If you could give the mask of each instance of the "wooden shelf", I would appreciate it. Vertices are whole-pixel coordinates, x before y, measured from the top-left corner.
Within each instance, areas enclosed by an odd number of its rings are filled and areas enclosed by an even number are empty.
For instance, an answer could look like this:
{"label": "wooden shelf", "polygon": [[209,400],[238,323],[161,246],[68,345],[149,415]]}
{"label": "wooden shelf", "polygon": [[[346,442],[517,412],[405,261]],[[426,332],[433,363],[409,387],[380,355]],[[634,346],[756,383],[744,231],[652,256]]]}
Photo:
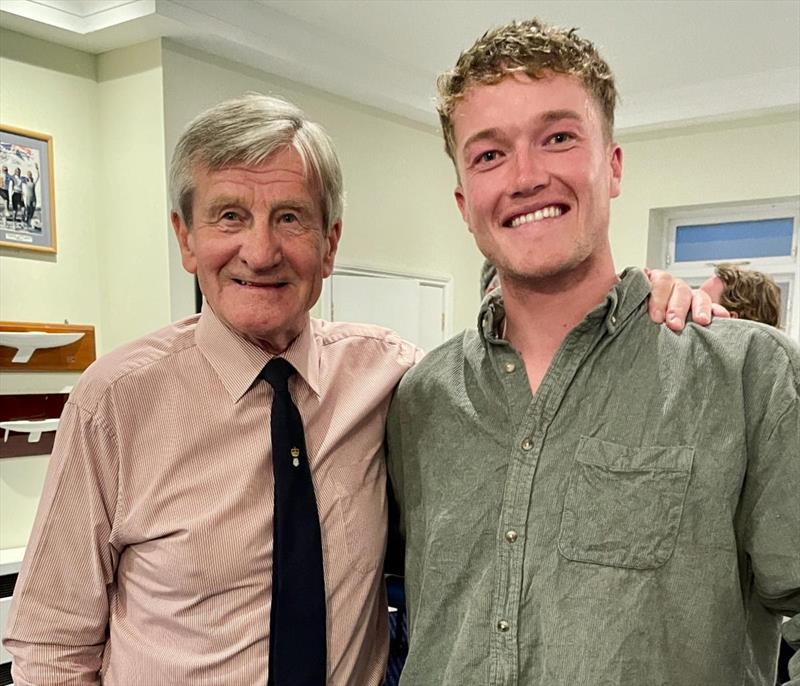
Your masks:
{"label": "wooden shelf", "polygon": [[28,361],[21,363],[12,361],[17,353],[17,349],[4,345],[0,346],[0,370],[27,372],[36,371],[81,371],[86,369],[96,358],[94,327],[89,325],[77,325],[22,322],[0,322],[0,332],[41,332],[49,334],[82,334],[76,342],[58,347],[36,349]]}
{"label": "wooden shelf", "polygon": [[[23,420],[39,420],[55,418],[60,416],[69,394],[53,393],[51,394],[0,395],[0,422]],[[4,429],[0,434],[0,458],[17,457],[36,455],[48,455],[52,450],[56,431],[43,432],[39,441],[32,443],[28,441],[29,434],[25,432],[10,431],[6,440]]]}

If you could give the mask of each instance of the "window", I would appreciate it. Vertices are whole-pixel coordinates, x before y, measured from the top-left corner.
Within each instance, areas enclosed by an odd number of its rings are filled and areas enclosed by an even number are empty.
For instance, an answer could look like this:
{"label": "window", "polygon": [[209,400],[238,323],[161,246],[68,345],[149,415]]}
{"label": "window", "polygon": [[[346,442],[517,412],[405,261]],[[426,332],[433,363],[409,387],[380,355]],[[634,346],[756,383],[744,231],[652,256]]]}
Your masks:
{"label": "window", "polygon": [[798,237],[800,221],[800,198],[756,202],[684,207],[662,208],[651,211],[648,244],[648,263],[667,269],[673,274],[684,279],[691,285],[698,286],[714,273],[715,264],[729,262],[766,273],[773,277],[782,292],[781,327],[796,340],[800,340],[800,313],[798,306],[800,291],[800,265],[798,261]]}

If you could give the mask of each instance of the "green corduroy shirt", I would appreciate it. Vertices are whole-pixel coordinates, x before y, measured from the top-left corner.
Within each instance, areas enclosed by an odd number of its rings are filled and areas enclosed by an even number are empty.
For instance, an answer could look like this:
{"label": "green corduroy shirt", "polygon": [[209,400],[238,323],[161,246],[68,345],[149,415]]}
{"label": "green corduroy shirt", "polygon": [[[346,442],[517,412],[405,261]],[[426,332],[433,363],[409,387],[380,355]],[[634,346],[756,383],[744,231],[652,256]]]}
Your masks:
{"label": "green corduroy shirt", "polygon": [[[645,307],[650,286],[641,271],[629,269],[600,305],[566,336],[536,394],[531,394],[522,359],[496,332],[504,315],[498,291],[484,300],[477,330],[468,330],[427,355],[400,383],[388,420],[389,469],[406,539],[406,589],[410,623],[410,651],[401,682],[402,686],[728,686],[773,684],[782,616],[800,612],[800,354],[797,344],[770,327],[737,320],[718,320],[705,329],[690,323],[680,335],[650,321]],[[799,614],[783,628],[787,636],[800,642]],[[800,683],[800,664],[795,666],[793,683]]]}

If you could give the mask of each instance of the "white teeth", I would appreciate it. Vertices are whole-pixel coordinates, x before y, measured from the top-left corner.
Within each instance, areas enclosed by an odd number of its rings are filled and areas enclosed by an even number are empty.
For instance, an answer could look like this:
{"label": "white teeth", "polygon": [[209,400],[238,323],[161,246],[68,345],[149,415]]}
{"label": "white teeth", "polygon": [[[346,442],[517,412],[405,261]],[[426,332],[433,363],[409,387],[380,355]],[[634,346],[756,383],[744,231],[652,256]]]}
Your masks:
{"label": "white teeth", "polygon": [[554,206],[548,206],[534,212],[519,216],[513,219],[510,226],[515,228],[525,223],[540,221],[545,218],[551,218],[561,216],[562,212],[561,207],[553,205]]}

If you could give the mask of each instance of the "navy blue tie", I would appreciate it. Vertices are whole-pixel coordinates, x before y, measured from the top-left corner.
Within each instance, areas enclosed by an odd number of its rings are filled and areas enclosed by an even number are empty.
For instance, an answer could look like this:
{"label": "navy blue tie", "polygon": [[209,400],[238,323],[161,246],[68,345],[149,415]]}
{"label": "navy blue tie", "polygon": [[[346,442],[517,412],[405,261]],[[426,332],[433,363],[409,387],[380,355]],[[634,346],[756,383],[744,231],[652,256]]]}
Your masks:
{"label": "navy blue tie", "polygon": [[268,686],[324,686],[326,682],[326,605],[320,525],[314,489],[307,456],[302,419],[289,393],[287,380],[296,373],[294,367],[283,358],[272,358],[259,375],[275,389],[271,412],[272,457],[274,477],[274,503],[272,602],[271,606]]}

